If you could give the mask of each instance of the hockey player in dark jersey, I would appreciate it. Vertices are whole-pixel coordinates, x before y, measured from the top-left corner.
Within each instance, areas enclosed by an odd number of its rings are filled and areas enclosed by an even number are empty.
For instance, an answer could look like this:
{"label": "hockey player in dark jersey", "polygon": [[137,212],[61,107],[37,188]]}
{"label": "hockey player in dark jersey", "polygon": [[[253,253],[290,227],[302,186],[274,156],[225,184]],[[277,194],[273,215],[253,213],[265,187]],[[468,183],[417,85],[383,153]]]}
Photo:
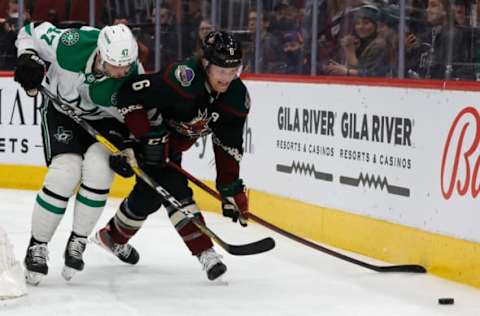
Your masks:
{"label": "hockey player in dark jersey", "polygon": [[[167,158],[176,163],[181,164],[182,152],[190,148],[199,137],[211,134],[217,171],[216,184],[218,190],[229,203],[222,203],[223,215],[239,221],[242,226],[246,226],[248,214],[248,202],[243,183],[239,176],[239,165],[243,152],[243,130],[245,121],[249,111],[250,101],[247,89],[239,78],[242,65],[242,55],[240,44],[229,33],[216,31],[209,34],[204,42],[202,55],[177,64],[173,64],[158,73],[139,75],[124,83],[119,94],[120,110],[129,129],[138,141],[135,151],[135,155],[143,169],[180,202],[185,210],[194,214],[203,221],[203,217],[193,199],[193,195],[185,176],[163,164]],[[212,241],[195,226],[186,216],[163,200],[148,184],[137,178],[134,189],[122,203],[114,217],[95,236],[95,241],[107,249],[115,249],[118,244],[126,244],[139,229],[150,214],[165,206],[171,221],[193,255],[197,256],[207,274],[208,279],[214,280],[226,271],[226,265],[220,260],[221,256],[214,251]],[[112,156],[110,161],[112,169],[125,176],[134,175],[126,162],[126,158],[134,160],[133,149],[126,149],[120,155]]]}

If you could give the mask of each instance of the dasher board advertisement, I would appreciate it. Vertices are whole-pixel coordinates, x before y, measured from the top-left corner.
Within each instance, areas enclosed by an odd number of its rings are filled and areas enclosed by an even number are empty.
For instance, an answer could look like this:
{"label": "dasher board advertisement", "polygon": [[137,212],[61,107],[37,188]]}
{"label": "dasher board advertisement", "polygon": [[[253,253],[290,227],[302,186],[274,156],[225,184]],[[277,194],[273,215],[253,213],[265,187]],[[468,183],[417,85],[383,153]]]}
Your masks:
{"label": "dasher board advertisement", "polygon": [[[398,87],[364,86],[348,86],[339,84],[293,83],[258,81],[246,81],[251,97],[251,111],[244,129],[244,155],[241,165],[241,176],[252,189],[317,205],[341,210],[463,239],[480,242],[478,201],[480,189],[480,129],[479,92],[457,91]],[[41,97],[31,98],[10,78],[0,78],[0,164],[45,166],[41,136]],[[215,172],[212,145],[209,137],[200,139],[184,156],[183,166],[200,178],[214,180]]]}
{"label": "dasher board advertisement", "polygon": [[41,122],[41,95],[33,98],[27,96],[25,92],[12,78],[4,77],[0,77],[0,164],[35,165],[44,165],[44,157],[40,126]]}
{"label": "dasher board advertisement", "polygon": [[[241,165],[241,175],[248,186],[254,189],[326,207],[333,208],[468,240],[480,241],[478,196],[480,189],[479,159],[480,125],[479,104],[480,94],[476,92],[340,85],[247,81],[252,104],[244,134],[245,152]],[[202,178],[214,180],[215,172],[211,141],[203,139],[184,157],[184,166]]]}

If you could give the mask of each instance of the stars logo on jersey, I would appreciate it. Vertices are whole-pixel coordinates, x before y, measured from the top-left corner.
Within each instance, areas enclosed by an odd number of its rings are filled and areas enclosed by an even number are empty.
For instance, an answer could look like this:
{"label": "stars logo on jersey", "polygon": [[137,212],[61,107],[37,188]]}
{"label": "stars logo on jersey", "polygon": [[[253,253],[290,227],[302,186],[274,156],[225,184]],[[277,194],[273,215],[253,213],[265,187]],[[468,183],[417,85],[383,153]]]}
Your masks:
{"label": "stars logo on jersey", "polygon": [[181,86],[186,87],[190,86],[195,76],[195,72],[189,67],[185,65],[179,65],[175,71],[174,75],[176,79],[180,82]]}
{"label": "stars logo on jersey", "polygon": [[61,37],[61,42],[66,46],[72,46],[76,44],[79,40],[80,39],[80,35],[78,32],[78,31],[71,29],[73,30],[67,30]]}
{"label": "stars logo on jersey", "polygon": [[94,82],[95,80],[95,75],[92,73],[87,74],[85,75],[86,79],[86,82],[90,84]]}
{"label": "stars logo on jersey", "polygon": [[116,106],[118,102],[118,96],[117,92],[114,92],[111,96],[111,104],[114,106]]}
{"label": "stars logo on jersey", "polygon": [[196,117],[189,122],[178,122],[171,120],[169,121],[169,125],[174,128],[177,132],[181,134],[189,137],[194,138],[206,135],[212,131],[208,125],[210,121],[216,121],[219,117],[219,113],[213,112],[209,118],[207,108],[203,113],[199,108],[197,117]]}
{"label": "stars logo on jersey", "polygon": [[68,144],[71,140],[73,137],[73,132],[70,130],[65,130],[63,126],[59,126],[55,135],[54,133],[54,137],[57,141],[58,142]]}

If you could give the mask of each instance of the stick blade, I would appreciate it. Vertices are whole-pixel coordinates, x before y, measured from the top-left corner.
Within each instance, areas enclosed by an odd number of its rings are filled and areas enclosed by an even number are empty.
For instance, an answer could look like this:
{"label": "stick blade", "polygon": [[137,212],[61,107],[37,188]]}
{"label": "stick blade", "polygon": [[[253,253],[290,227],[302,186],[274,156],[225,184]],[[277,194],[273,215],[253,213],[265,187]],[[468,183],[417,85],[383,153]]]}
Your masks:
{"label": "stick blade", "polygon": [[382,266],[378,267],[378,272],[397,272],[416,273],[425,273],[427,272],[426,268],[420,265],[396,265],[392,266]]}
{"label": "stick blade", "polygon": [[252,243],[241,245],[225,245],[224,249],[230,254],[239,256],[252,255],[259,254],[270,250],[275,247],[275,242],[273,238],[268,237]]}

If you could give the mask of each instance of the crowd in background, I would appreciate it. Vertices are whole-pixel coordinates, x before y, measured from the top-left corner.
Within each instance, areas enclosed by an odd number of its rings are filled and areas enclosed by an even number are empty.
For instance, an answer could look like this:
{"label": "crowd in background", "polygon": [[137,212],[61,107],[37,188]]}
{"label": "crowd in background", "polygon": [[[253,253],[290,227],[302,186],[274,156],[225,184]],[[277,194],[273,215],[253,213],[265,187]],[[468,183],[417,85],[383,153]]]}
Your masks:
{"label": "crowd in background", "polygon": [[[403,7],[397,0],[264,0],[260,2],[247,0],[234,0],[222,1],[208,0],[120,1],[96,1],[96,23],[98,27],[108,24],[124,23],[131,27],[139,43],[141,60],[148,71],[199,53],[202,40],[208,32],[216,28],[232,31],[241,41],[244,48],[244,72],[259,73],[310,75],[326,75],[455,80],[476,80],[480,75],[480,55],[475,48],[480,40],[480,33],[477,29],[477,0],[406,0]],[[25,22],[47,20],[59,27],[76,27],[88,24],[88,19],[73,19],[68,10],[86,10],[84,16],[88,16],[88,1],[82,1],[85,5],[78,7],[78,1],[48,1],[62,5],[51,7],[41,15],[37,9],[43,5],[41,0],[25,1]],[[17,31],[18,5],[17,0],[0,1],[3,12],[0,28],[0,69],[11,70],[15,65],[15,48],[14,43]],[[160,49],[155,63],[155,20],[160,22]],[[404,23],[400,23],[400,16],[405,16]]]}

